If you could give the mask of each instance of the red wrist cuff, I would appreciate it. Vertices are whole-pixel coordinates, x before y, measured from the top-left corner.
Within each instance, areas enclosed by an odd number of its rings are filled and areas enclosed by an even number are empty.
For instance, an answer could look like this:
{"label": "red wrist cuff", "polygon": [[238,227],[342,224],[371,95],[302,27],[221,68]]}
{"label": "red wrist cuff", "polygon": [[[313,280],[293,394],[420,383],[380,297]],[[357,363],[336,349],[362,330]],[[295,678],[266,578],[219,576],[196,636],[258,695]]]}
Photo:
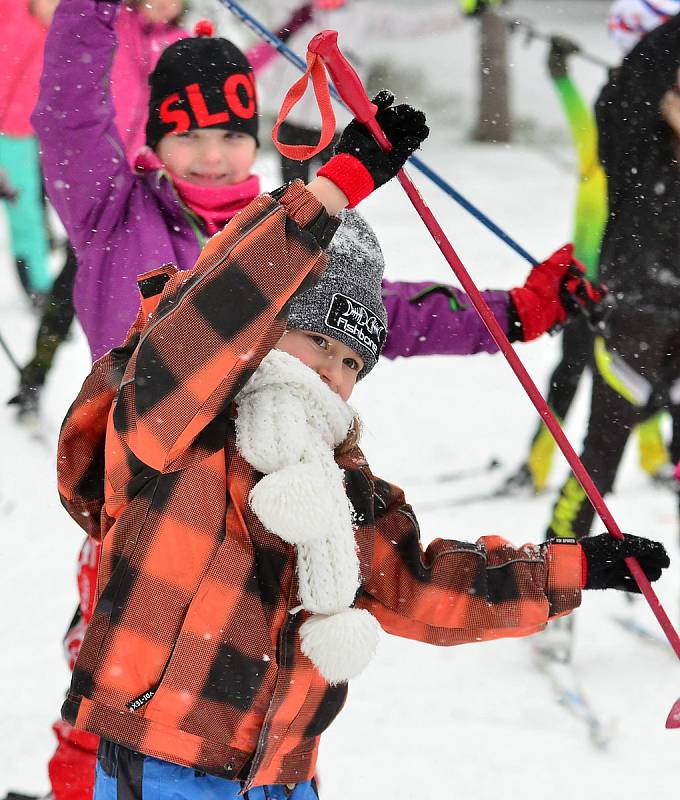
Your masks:
{"label": "red wrist cuff", "polygon": [[587,581],[588,569],[588,564],[585,552],[581,547],[581,588],[584,589],[586,585]]}
{"label": "red wrist cuff", "polygon": [[539,336],[543,331],[539,317],[536,300],[534,294],[530,291],[522,287],[510,289],[509,295],[522,329],[522,341],[530,341]]}
{"label": "red wrist cuff", "polygon": [[537,338],[564,319],[565,315],[557,300],[544,300],[533,291],[524,287],[518,287],[508,292],[522,327],[522,341],[528,342]]}
{"label": "red wrist cuff", "polygon": [[352,155],[345,153],[341,153],[334,156],[317,172],[317,176],[322,176],[333,182],[348,198],[348,207],[353,208],[373,191],[375,186],[372,176],[363,163]]}

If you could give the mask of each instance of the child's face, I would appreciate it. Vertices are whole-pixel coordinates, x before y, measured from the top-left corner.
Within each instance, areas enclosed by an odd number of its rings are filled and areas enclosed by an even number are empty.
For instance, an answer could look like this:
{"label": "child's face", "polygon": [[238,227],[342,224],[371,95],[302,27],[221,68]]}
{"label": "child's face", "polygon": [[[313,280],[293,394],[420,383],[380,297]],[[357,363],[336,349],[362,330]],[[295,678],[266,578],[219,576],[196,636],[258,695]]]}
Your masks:
{"label": "child's face", "polygon": [[235,132],[214,128],[193,130],[177,134],[167,134],[160,141],[156,149],[157,154],[171,173],[180,178],[200,186],[213,187],[236,184],[246,180],[249,176],[256,157],[256,143],[254,138],[248,134]]}
{"label": "child's face", "polygon": [[277,344],[277,348],[294,356],[316,372],[325,383],[346,402],[350,397],[359,375],[364,366],[364,362],[356,352],[339,341],[316,332],[304,330],[290,330],[285,332]]}
{"label": "child's face", "polygon": [[139,0],[137,7],[151,23],[169,23],[177,19],[182,13],[184,6],[183,0]]}

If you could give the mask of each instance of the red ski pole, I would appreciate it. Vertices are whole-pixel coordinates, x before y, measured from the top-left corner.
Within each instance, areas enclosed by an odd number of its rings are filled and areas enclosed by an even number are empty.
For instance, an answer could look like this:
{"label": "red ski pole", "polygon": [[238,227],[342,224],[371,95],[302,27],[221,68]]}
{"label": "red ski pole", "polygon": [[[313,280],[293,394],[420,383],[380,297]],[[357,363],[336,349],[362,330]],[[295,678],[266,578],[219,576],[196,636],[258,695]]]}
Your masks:
{"label": "red ski pole", "polygon": [[[522,363],[442,229],[403,168],[397,176],[408,197],[467,294],[562,452],[593,506],[610,534],[617,539],[624,539],[623,534],[600,493],[563,431],[559,423]],[[383,150],[390,151],[391,145],[375,118],[377,108],[369,99],[360,78],[338,47],[336,31],[327,30],[319,33],[309,42],[308,50],[322,59],[340,95],[357,119],[365,124]],[[626,563],[675,653],[680,660],[680,639],[637,559],[629,556]],[[669,728],[680,728],[680,699],[677,700],[665,724]]]}

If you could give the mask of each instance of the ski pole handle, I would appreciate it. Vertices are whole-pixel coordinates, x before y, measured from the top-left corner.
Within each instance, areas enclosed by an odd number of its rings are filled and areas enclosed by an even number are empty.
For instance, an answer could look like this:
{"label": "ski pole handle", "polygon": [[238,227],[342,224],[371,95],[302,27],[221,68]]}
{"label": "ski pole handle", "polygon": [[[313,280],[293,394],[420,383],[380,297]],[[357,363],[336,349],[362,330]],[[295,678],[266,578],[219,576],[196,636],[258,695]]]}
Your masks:
{"label": "ski pole handle", "polygon": [[[325,30],[320,32],[311,39],[308,45],[308,51],[317,55],[324,63],[331,77],[339,95],[357,120],[367,126],[374,133],[370,123],[374,118],[378,107],[370,101],[366,94],[362,81],[350,63],[340,50],[337,43],[338,35],[337,31],[331,30]],[[382,134],[389,147],[387,138]]]}

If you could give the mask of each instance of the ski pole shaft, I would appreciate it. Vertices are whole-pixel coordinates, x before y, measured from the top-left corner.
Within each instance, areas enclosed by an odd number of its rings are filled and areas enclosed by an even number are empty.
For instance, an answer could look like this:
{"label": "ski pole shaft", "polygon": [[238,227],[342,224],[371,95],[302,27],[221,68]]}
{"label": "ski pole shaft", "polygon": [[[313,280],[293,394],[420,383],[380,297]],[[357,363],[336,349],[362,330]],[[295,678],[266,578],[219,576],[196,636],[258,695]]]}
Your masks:
{"label": "ski pole shaft", "polygon": [[[593,506],[610,534],[617,539],[624,539],[623,534],[600,493],[563,431],[559,423],[527,371],[433,214],[423,200],[403,168],[397,175],[398,179],[422,220],[478,312],[562,452]],[[373,107],[359,78],[338,48],[336,31],[322,31],[309,42],[309,50],[319,55],[325,63],[338,91],[357,118],[368,117],[365,123],[380,146],[388,152],[392,146],[374,116],[369,115]],[[676,654],[680,660],[680,639],[637,559],[630,557],[625,561]]]}
{"label": "ski pole shaft", "polygon": [[7,344],[1,333],[0,336],[0,347],[5,353],[12,366],[16,369],[19,374],[21,374],[21,367],[11,350]]}
{"label": "ski pole shaft", "polygon": [[[512,33],[522,29],[526,30],[529,39],[537,39],[549,43],[553,39],[553,35],[539,31],[531,20],[523,17],[512,17],[496,11],[495,13],[506,23],[508,30]],[[591,63],[609,70],[612,66],[603,59],[578,47],[574,52],[574,54]]]}
{"label": "ski pole shaft", "polygon": [[[540,262],[536,259],[505,231],[493,221],[469,200],[454,188],[435,171],[416,156],[411,156],[410,163],[433,182],[440,189],[500,239],[522,258],[535,267]],[[278,37],[248,12],[235,0],[218,0],[223,5],[257,35],[269,43],[284,57],[302,72],[306,71],[306,63]],[[343,106],[348,107],[332,85],[330,91],[333,98]]]}
{"label": "ski pole shaft", "polygon": [[409,162],[466,211],[533,267],[540,262],[526,250],[503,229],[496,224],[483,212],[420,159],[414,155],[410,157]]}

